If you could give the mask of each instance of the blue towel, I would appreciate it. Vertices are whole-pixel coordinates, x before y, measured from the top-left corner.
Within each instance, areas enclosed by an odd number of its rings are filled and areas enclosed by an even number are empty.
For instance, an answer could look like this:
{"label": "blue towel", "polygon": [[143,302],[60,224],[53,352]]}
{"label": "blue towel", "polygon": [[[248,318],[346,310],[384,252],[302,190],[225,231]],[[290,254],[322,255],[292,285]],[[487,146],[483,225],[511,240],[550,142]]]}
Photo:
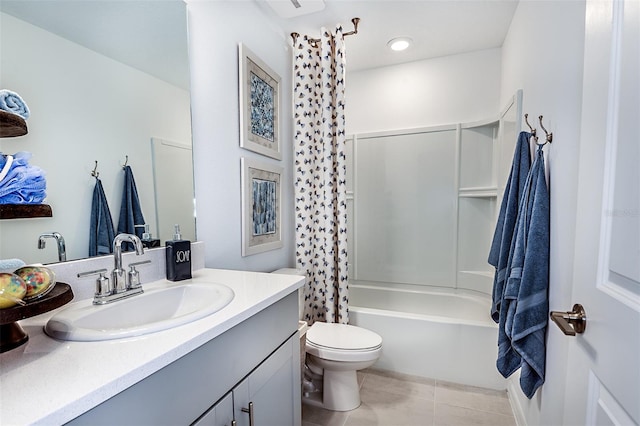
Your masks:
{"label": "blue towel", "polygon": [[19,259],[13,258],[9,258],[11,259],[0,259],[0,272],[3,271],[7,271],[12,272],[21,267],[25,265],[25,262]]}
{"label": "blue towel", "polygon": [[18,94],[12,91],[4,89],[0,89],[0,110],[1,110],[21,116],[25,120],[29,118],[30,112],[28,106]]}
{"label": "blue towel", "polygon": [[[131,167],[126,165],[124,168],[125,174],[122,199],[117,230],[118,234],[123,233],[134,234],[141,238],[145,228],[136,228],[135,225],[144,225],[145,222],[141,208],[137,190]],[[134,249],[132,243],[126,243],[122,245],[124,251],[130,251]]]}
{"label": "blue towel", "polygon": [[488,259],[488,263],[495,267],[491,313],[493,319],[497,324],[499,320],[500,305],[502,301],[508,259],[516,223],[520,200],[522,195],[526,179],[529,173],[531,161],[529,151],[529,141],[532,133],[522,132],[518,136],[510,173],[505,189],[498,219]]}
{"label": "blue towel", "polygon": [[89,256],[109,254],[113,252],[113,242],[115,235],[112,218],[102,184],[100,179],[96,178],[96,183],[93,194],[91,213],[90,226]]}
{"label": "blue towel", "polygon": [[534,163],[527,179],[518,216],[517,226],[507,267],[508,277],[504,290],[504,297],[500,312],[500,328],[504,327],[504,334],[508,338],[501,340],[499,335],[498,368],[505,378],[519,367],[521,368],[520,386],[526,397],[532,398],[536,390],[543,384],[545,376],[545,335],[548,319],[549,255],[550,231],[550,201],[545,176],[545,166],[542,145],[539,145]]}
{"label": "blue towel", "polygon": [[12,156],[0,154],[0,204],[39,204],[43,202],[46,197],[46,184],[45,173],[41,168],[28,164],[32,154],[28,152],[18,152]]}

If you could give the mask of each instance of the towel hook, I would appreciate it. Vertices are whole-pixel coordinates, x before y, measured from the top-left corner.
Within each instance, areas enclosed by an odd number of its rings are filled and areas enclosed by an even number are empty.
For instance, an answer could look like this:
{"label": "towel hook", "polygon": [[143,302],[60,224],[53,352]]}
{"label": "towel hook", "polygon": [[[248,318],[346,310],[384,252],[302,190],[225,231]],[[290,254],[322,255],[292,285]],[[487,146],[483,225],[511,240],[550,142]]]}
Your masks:
{"label": "towel hook", "polygon": [[125,159],[126,157],[124,165],[122,166],[123,170],[127,167],[128,161],[128,154],[127,156],[126,154]]}
{"label": "towel hook", "polygon": [[546,135],[546,141],[549,143],[551,143],[553,138],[553,132],[549,133],[545,127],[544,127],[542,122],[543,116],[544,115],[540,115],[539,118],[540,125]]}
{"label": "towel hook", "polygon": [[536,130],[538,129],[533,128],[530,124],[528,120],[528,113],[525,113],[524,115],[525,121],[530,130],[533,137],[536,137]]}
{"label": "towel hook", "polygon": [[99,161],[95,160],[95,166],[92,172],[91,171],[91,176],[98,178],[99,176],[99,172],[97,172],[98,162]]}

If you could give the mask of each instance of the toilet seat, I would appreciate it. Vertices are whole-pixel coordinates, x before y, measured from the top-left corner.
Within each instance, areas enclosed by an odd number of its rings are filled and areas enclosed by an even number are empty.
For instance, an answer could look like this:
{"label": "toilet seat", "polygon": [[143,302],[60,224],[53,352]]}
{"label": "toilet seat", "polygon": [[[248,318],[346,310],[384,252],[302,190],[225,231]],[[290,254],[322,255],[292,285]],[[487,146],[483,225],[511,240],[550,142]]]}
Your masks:
{"label": "toilet seat", "polygon": [[310,354],[327,360],[351,362],[367,361],[377,359],[381,350],[382,342],[382,338],[377,334],[371,331],[355,326],[343,324],[316,322],[308,330],[306,336],[306,352]]}

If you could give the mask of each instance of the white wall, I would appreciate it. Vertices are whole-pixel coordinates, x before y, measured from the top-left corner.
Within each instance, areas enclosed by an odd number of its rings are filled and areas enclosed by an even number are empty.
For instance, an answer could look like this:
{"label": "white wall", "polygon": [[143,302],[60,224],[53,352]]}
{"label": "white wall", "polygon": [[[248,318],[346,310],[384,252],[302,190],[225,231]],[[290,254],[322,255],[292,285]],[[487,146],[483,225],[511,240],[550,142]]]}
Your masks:
{"label": "white wall", "polygon": [[347,71],[346,96],[347,133],[351,134],[477,121],[495,117],[502,106],[499,102],[500,98],[501,49],[486,50],[354,72]]}
{"label": "white wall", "polygon": [[[291,82],[291,62],[290,41],[259,8],[255,2],[219,2],[187,1],[189,25],[195,186],[197,203],[197,237],[206,243],[205,263],[207,267],[268,271],[293,265],[294,259],[292,160]],[[242,149],[239,145],[238,56],[238,45],[241,41],[281,76],[281,119],[280,128],[283,159],[279,161]],[[241,257],[241,208],[240,157],[248,157],[285,168],[282,184],[282,224],[283,248],[245,257]]]}
{"label": "white wall", "polygon": [[88,253],[91,198],[95,180],[90,175],[96,160],[114,222],[117,227],[124,175],[121,167],[127,154],[134,173],[145,219],[155,234],[155,221],[150,140],[153,136],[187,144],[191,141],[189,93],[172,85],[3,13],[1,18],[1,86],[19,93],[31,109],[31,117],[27,121],[29,132],[25,137],[0,140],[0,150],[6,153],[29,151],[34,154],[31,163],[44,169],[47,174],[47,202],[53,209],[53,219],[7,220],[0,221],[0,258],[21,258],[27,262],[57,262],[55,244],[50,239],[45,250],[36,250],[38,235],[43,232],[58,231],[66,238],[68,259],[86,257]]}
{"label": "white wall", "polygon": [[[585,9],[584,1],[520,1],[509,32],[503,46],[501,98],[503,102],[518,88],[523,88],[523,111],[528,112],[540,134],[544,134],[537,123],[537,116],[543,114],[545,127],[554,134],[554,143],[546,148],[550,177],[551,213],[550,310],[568,310],[573,304],[571,297],[574,245],[574,222],[576,214],[577,172],[577,162],[579,151]],[[547,339],[546,382],[530,402],[519,391],[517,383],[512,383],[516,390],[511,394],[517,407],[521,408],[526,423],[530,425],[562,424],[567,348],[568,339],[550,322]]]}

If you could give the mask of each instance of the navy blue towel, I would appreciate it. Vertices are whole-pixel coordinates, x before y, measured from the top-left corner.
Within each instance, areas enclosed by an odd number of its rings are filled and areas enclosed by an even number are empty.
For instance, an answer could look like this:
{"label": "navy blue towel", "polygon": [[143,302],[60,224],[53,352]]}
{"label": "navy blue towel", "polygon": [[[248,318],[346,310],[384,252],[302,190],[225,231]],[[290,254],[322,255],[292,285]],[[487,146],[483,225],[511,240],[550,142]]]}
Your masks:
{"label": "navy blue towel", "polygon": [[527,132],[521,132],[517,141],[509,177],[505,188],[500,211],[488,259],[489,264],[495,267],[491,313],[493,320],[498,324],[500,307],[503,295],[507,264],[513,235],[515,230],[519,204],[530,168],[531,163],[529,151],[529,141],[532,135]]}
{"label": "navy blue towel", "polygon": [[[127,165],[124,168],[125,175],[122,199],[117,230],[119,235],[121,233],[134,234],[141,238],[145,228],[136,228],[135,225],[144,225],[145,222],[140,203],[136,186],[131,167]],[[129,243],[125,243],[122,248],[126,251],[133,250],[133,245]]]}
{"label": "navy blue towel", "polygon": [[545,176],[545,166],[542,145],[539,145],[534,163],[528,176],[518,215],[517,226],[507,267],[507,277],[500,312],[499,330],[498,369],[506,378],[519,367],[521,368],[520,386],[526,397],[532,398],[536,390],[543,384],[545,376],[545,360],[546,356],[545,335],[548,319],[549,255],[550,231],[550,201]]}
{"label": "navy blue towel", "polygon": [[96,178],[96,183],[93,194],[90,221],[90,231],[89,256],[103,255],[112,253],[112,246],[115,235],[112,218],[105,194],[100,179]]}

